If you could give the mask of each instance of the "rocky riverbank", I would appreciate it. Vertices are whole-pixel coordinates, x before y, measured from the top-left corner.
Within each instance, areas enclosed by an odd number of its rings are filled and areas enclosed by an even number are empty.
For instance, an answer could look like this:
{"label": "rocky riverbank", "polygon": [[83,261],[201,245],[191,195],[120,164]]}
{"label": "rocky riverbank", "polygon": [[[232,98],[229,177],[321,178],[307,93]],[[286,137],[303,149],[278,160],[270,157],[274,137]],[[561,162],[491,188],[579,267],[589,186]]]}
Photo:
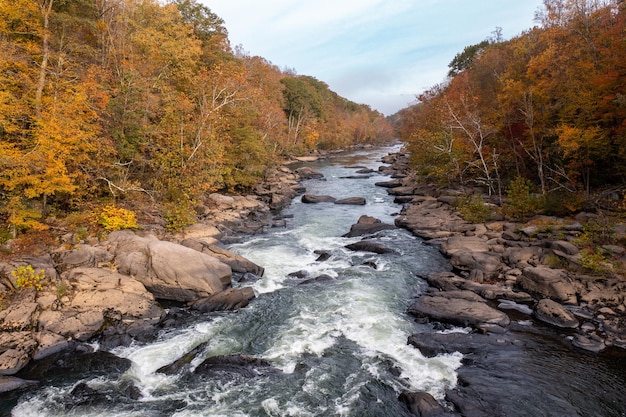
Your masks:
{"label": "rocky riverbank", "polygon": [[[621,358],[626,348],[626,278],[616,271],[599,275],[583,267],[581,250],[576,244],[584,232],[584,223],[596,215],[584,212],[571,219],[537,216],[524,223],[510,221],[502,218],[477,224],[464,221],[455,207],[456,200],[465,193],[459,190],[442,189],[430,184],[422,184],[409,174],[406,154],[393,154],[384,159],[390,166],[383,169],[398,178],[378,184],[387,188],[404,207],[394,223],[435,246],[450,260],[452,271],[424,276],[430,287],[427,293],[419,297],[407,310],[419,322],[429,322],[444,329],[450,325],[466,327],[469,333],[450,332],[414,334],[407,341],[428,357],[444,353],[460,352],[465,355],[464,366],[459,370],[459,385],[446,393],[447,409],[425,393],[405,393],[399,397],[414,415],[421,416],[472,416],[517,415],[516,401],[507,402],[506,398],[518,394],[510,392],[509,386],[519,386],[524,396],[538,389],[528,383],[533,380],[529,373],[544,372],[530,362],[523,352],[538,350],[537,339],[518,337],[521,333],[533,331],[530,323],[542,325],[574,350],[579,349],[594,355],[612,348]],[[614,263],[624,265],[626,260],[624,247],[607,245],[601,249],[611,255]],[[569,404],[555,404],[554,415],[580,415],[577,409]],[[526,408],[532,416],[532,398],[520,398]],[[623,234],[623,225],[616,224],[615,231]]]}
{"label": "rocky riverbank", "polygon": [[[583,212],[573,219],[537,216],[524,223],[502,219],[476,224],[465,221],[455,209],[454,202],[462,194],[459,190],[439,189],[434,186],[416,183],[412,177],[407,176],[381,185],[389,187],[389,192],[405,205],[395,223],[440,249],[453,266],[453,272],[424,277],[432,287],[431,293],[419,299],[408,311],[417,317],[430,317],[443,322],[471,327],[484,332],[504,332],[509,323],[502,311],[515,310],[547,324],[565,331],[573,346],[598,353],[609,347],[626,348],[626,279],[617,272],[598,275],[582,266],[580,249],[574,244],[584,232],[584,222],[595,215]],[[618,264],[625,262],[625,248],[614,245],[605,245],[603,249],[612,254]],[[405,171],[406,155],[394,155],[387,161],[397,165],[399,173]]]}
{"label": "rocky riverbank", "polygon": [[[0,392],[19,391],[38,383],[20,375],[33,375],[32,368],[53,358],[66,356],[67,352],[78,351],[86,355],[93,349],[84,343],[96,342],[104,348],[127,344],[134,340],[150,341],[159,330],[181,319],[182,310],[175,308],[165,309],[162,304],[174,302],[202,313],[219,310],[234,310],[246,306],[255,295],[250,288],[232,288],[233,281],[256,279],[263,274],[263,268],[223,248],[222,244],[251,234],[261,233],[269,228],[283,226],[285,221],[276,215],[279,210],[289,204],[292,198],[304,190],[300,187],[301,175],[285,167],[280,167],[270,172],[251,196],[208,195],[201,209],[201,222],[186,229],[183,233],[169,234],[156,224],[147,224],[138,232],[124,231],[110,233],[104,240],[89,238],[82,240],[71,234],[63,236],[63,244],[47,255],[39,257],[24,257],[0,264],[0,296],[4,300],[0,313]],[[42,269],[46,275],[39,288],[19,288],[14,270],[26,275],[38,274]]]}

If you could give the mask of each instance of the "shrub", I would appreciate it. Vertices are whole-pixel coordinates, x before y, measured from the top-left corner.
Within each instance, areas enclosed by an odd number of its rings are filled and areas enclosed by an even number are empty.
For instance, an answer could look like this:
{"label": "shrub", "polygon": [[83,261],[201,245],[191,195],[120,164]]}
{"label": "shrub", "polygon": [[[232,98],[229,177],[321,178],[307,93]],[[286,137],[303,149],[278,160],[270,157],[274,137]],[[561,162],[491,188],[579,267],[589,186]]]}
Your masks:
{"label": "shrub", "polygon": [[101,209],[97,216],[98,223],[104,227],[108,231],[112,231],[126,229],[137,229],[138,227],[135,213],[133,211],[112,205],[107,205]]}
{"label": "shrub", "polygon": [[456,201],[456,206],[463,219],[471,223],[483,223],[491,217],[491,210],[488,205],[484,203],[481,197],[476,195],[477,196],[469,196],[459,197]]}
{"label": "shrub", "polygon": [[585,199],[583,195],[578,193],[564,192],[553,192],[547,194],[544,199],[544,210],[546,215],[551,215],[561,217],[566,217],[582,210],[585,204]]}
{"label": "shrub", "polygon": [[504,212],[514,218],[518,220],[524,221],[528,215],[536,214],[540,206],[540,200],[531,193],[531,189],[532,183],[528,180],[522,177],[518,177],[510,183],[507,192],[508,200],[504,207]]}
{"label": "shrub", "polygon": [[591,271],[596,274],[601,275],[607,274],[613,270],[613,267],[609,260],[599,251],[586,250],[581,252],[580,262],[583,267]]}
{"label": "shrub", "polygon": [[42,281],[45,279],[45,272],[43,269],[36,272],[31,264],[26,266],[20,266],[11,272],[11,274],[16,280],[16,286],[19,288],[34,288],[38,291],[42,289],[43,287]]}
{"label": "shrub", "polygon": [[613,243],[615,235],[615,222],[606,216],[600,216],[595,219],[585,222],[582,226],[583,233],[579,237],[576,243],[580,246],[592,246],[604,244]]}
{"label": "shrub", "polygon": [[163,214],[166,224],[166,229],[169,231],[176,232],[181,231],[186,227],[195,223],[196,221],[196,215],[191,202],[179,203],[170,202],[164,205],[163,210]]}

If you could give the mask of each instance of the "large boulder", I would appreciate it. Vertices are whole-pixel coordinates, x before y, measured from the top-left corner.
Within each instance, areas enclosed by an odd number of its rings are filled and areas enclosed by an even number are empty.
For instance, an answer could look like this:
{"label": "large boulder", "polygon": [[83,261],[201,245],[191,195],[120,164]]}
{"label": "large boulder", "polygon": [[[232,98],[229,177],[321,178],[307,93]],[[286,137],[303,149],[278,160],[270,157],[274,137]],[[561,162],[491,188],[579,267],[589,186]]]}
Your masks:
{"label": "large boulder", "polygon": [[304,180],[309,179],[321,179],[325,176],[321,173],[316,171],[309,167],[300,167],[302,168],[298,168],[294,171],[300,176],[300,178]]}
{"label": "large boulder", "polygon": [[541,266],[537,267],[529,267],[524,269],[522,274],[517,279],[517,284],[526,291],[537,295],[543,298],[548,298],[560,302],[575,304],[577,300],[576,297],[576,291],[572,283],[564,270],[557,269],[553,269],[546,267]]}
{"label": "large boulder", "polygon": [[341,199],[335,201],[334,203],[340,205],[366,205],[366,199],[362,197],[349,197]]}
{"label": "large boulder", "polygon": [[534,313],[536,318],[541,321],[560,328],[566,328],[573,329],[578,328],[579,322],[573,314],[560,304],[550,299],[543,299],[538,302]]}
{"label": "large boulder", "polygon": [[220,292],[230,283],[232,272],[230,267],[216,258],[181,245],[159,240],[153,237],[141,237],[129,232],[113,232],[109,238],[112,251],[115,255],[115,262],[120,273],[134,277],[144,285],[156,298],[186,302],[193,301]]}
{"label": "large boulder", "polygon": [[378,254],[393,253],[397,253],[392,249],[388,248],[384,245],[382,243],[376,242],[369,240],[361,240],[363,241],[356,242],[345,246],[348,250],[357,251],[370,252]]}
{"label": "large boulder", "polygon": [[419,298],[409,307],[408,312],[418,317],[426,317],[438,321],[455,325],[464,326],[470,326],[486,330],[500,331],[510,324],[510,319],[506,314],[489,306],[485,302],[456,297],[456,294],[447,295],[444,291],[441,295],[424,295]]}
{"label": "large boulder", "polygon": [[380,231],[385,230],[395,229],[397,227],[394,225],[383,223],[379,219],[369,216],[363,215],[358,219],[357,223],[352,225],[350,231],[342,236],[345,237],[355,237],[374,234]]}
{"label": "large boulder", "polygon": [[243,274],[248,273],[252,273],[258,276],[262,276],[264,272],[264,268],[260,266],[240,255],[214,244],[209,244],[202,240],[194,239],[186,239],[181,242],[182,245],[211,256],[230,266],[232,271]]}
{"label": "large boulder", "polygon": [[337,199],[333,197],[328,195],[322,195],[304,194],[301,198],[302,203],[311,204],[315,204],[319,203],[328,202],[334,203]]}
{"label": "large boulder", "polygon": [[481,276],[488,279],[492,279],[498,276],[503,267],[500,256],[496,253],[486,252],[472,252],[468,251],[464,252],[459,251],[453,254],[450,259],[450,263],[458,270],[472,272],[480,271]]}
{"label": "large boulder", "polygon": [[398,398],[402,403],[404,403],[412,414],[417,417],[436,417],[453,416],[453,414],[449,414],[437,401],[431,394],[424,392],[402,392]]}
{"label": "large boulder", "polygon": [[251,287],[244,287],[242,288],[231,288],[203,299],[197,300],[190,304],[191,307],[202,312],[225,311],[230,311],[245,307],[249,304],[250,300],[255,299],[255,293]]}

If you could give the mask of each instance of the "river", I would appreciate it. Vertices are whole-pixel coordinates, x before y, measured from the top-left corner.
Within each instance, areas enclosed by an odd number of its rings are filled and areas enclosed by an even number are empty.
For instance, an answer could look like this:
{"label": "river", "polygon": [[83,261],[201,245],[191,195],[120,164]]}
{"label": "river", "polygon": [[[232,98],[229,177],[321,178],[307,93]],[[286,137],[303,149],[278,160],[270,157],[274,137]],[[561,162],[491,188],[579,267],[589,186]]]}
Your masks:
{"label": "river", "polygon": [[[409,303],[427,288],[420,276],[429,272],[449,270],[450,266],[437,250],[401,229],[382,231],[376,238],[396,253],[380,254],[348,251],[344,246],[361,238],[341,238],[364,213],[391,224],[400,208],[383,189],[373,184],[389,179],[377,172],[354,179],[358,167],[378,168],[380,157],[397,148],[358,151],[307,165],[324,174],[325,179],[304,181],[308,194],[328,194],[336,198],[365,197],[368,205],[302,204],[298,196],[284,213],[288,225],[229,246],[232,250],[265,267],[264,276],[256,282],[234,285],[251,285],[258,296],[249,306],[236,312],[201,315],[163,331],[155,342],[116,348],[111,353],[132,361],[131,369],[118,376],[97,375],[78,378],[68,375],[63,380],[25,395],[12,410],[12,416],[175,416],[179,417],[308,416],[409,416],[408,410],[396,399],[401,391],[426,391],[442,401],[446,390],[455,387],[463,356],[456,353],[427,358],[406,343],[408,336],[417,332],[435,332],[433,325],[417,323],[404,313]],[[569,354],[560,349],[555,358],[542,351],[533,354],[539,361],[533,377],[525,376],[526,392],[520,393],[520,398],[534,397],[533,381],[545,366],[552,366],[552,371],[566,374],[560,381],[580,378],[560,399],[534,399],[533,414],[524,413],[523,404],[516,406],[520,413],[507,415],[575,415],[585,406],[558,408],[551,414],[551,401],[587,404],[591,401],[609,403],[598,416],[625,416],[619,396],[626,385],[620,373],[595,356],[586,361],[601,370],[575,376],[587,368],[576,366],[574,374],[562,372],[569,366],[565,362],[590,357],[585,354]],[[193,368],[209,356],[243,354],[269,361],[277,371],[244,376],[228,373],[216,378],[199,378],[188,372],[166,375],[155,371],[201,345],[203,352],[189,364]],[[67,408],[65,399],[79,381],[107,394],[110,400]],[[115,394],[127,388],[131,383],[141,394],[137,400]],[[317,261],[320,250],[331,256],[327,260]],[[503,395],[509,395],[516,387],[504,389]],[[597,399],[599,390],[609,394]],[[590,386],[588,395],[583,388],[587,382]],[[599,384],[608,384],[606,389],[598,389]],[[300,271],[299,277],[289,276]]]}

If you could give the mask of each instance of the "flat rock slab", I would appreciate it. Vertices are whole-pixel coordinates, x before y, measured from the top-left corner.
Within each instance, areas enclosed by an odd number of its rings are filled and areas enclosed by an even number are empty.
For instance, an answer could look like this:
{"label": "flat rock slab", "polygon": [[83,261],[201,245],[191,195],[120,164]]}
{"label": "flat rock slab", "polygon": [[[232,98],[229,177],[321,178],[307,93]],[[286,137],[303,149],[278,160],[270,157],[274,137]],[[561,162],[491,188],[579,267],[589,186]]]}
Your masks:
{"label": "flat rock slab", "polygon": [[535,308],[535,317],[541,321],[560,328],[574,329],[579,327],[579,322],[573,314],[560,304],[550,299],[541,299]]}
{"label": "flat rock slab", "polygon": [[461,298],[452,298],[444,296],[422,296],[409,307],[408,312],[418,317],[425,317],[446,323],[462,326],[471,326],[477,328],[488,328],[492,326],[507,327],[510,323],[509,317],[504,313],[487,305],[485,302],[469,300]]}
{"label": "flat rock slab", "polygon": [[333,197],[328,195],[318,195],[306,194],[301,197],[301,199],[302,203],[309,204],[314,204],[327,202],[334,203],[337,199]]}
{"label": "flat rock slab", "polygon": [[335,204],[352,205],[365,205],[366,203],[366,199],[362,197],[349,197],[347,198],[341,199],[334,201]]}
{"label": "flat rock slab", "polygon": [[576,291],[572,283],[564,270],[553,269],[546,267],[528,267],[523,270],[523,275],[519,276],[517,280],[517,284],[526,291],[540,296],[544,298],[548,298],[560,302],[576,304]]}
{"label": "flat rock slab", "polygon": [[380,243],[367,240],[362,240],[362,241],[347,245],[345,247],[350,250],[355,251],[359,251],[370,252],[378,254],[393,253],[397,253],[391,249]]}

